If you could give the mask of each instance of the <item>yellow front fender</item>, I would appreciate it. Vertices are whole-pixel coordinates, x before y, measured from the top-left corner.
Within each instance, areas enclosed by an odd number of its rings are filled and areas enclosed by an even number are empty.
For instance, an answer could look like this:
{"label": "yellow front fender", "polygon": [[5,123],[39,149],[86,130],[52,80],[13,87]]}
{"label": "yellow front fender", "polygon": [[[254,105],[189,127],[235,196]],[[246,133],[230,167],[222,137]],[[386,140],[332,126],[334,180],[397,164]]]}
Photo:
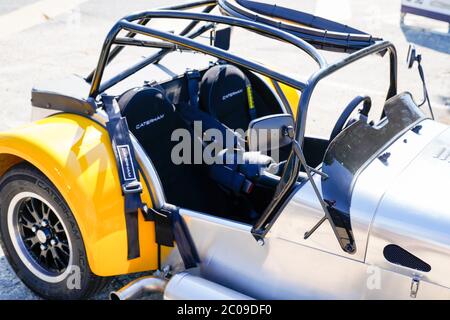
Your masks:
{"label": "yellow front fender", "polygon": [[[105,128],[91,119],[73,114],[58,114],[11,131],[0,133],[0,175],[12,165],[20,161],[27,161],[46,175],[60,192],[73,212],[82,235],[90,267],[95,274],[101,276],[108,276],[157,269],[157,247],[155,243],[154,226],[153,222],[146,222],[139,214],[139,229],[141,258],[127,260],[127,242],[123,199],[115,162],[108,134]],[[143,200],[151,207],[151,202],[148,191],[144,185]]]}

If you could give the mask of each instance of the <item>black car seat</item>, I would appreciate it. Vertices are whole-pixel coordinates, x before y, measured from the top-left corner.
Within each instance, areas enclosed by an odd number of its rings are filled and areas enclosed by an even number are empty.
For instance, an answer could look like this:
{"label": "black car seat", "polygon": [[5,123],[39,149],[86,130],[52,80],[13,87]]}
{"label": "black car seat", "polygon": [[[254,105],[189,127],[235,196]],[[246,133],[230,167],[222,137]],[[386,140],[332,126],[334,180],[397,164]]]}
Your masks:
{"label": "black car seat", "polygon": [[225,64],[219,64],[208,69],[203,76],[200,85],[199,100],[200,108],[228,127],[235,130],[240,129],[246,131],[251,120],[255,118],[256,114],[250,82],[246,75],[239,69],[233,65]]}
{"label": "black car seat", "polygon": [[[255,118],[273,114],[273,109],[267,107],[259,94],[252,89],[251,83],[247,76],[240,69],[233,65],[227,64],[219,64],[212,67],[205,72],[200,82],[199,97],[200,108],[229,128],[234,130],[241,129],[245,132],[247,131],[250,121]],[[290,146],[285,146],[278,150],[279,154],[279,159],[286,160],[290,153]],[[240,137],[245,139],[245,135]],[[269,150],[268,155],[272,155]],[[278,113],[283,112],[280,109]]]}
{"label": "black car seat", "polygon": [[160,89],[148,86],[128,90],[120,97],[118,101],[122,114],[126,117],[130,130],[148,154],[160,178],[167,201],[172,204],[198,211],[209,212],[213,209],[215,214],[221,215],[225,214],[229,207],[225,193],[209,177],[202,165],[192,164],[175,164],[172,160],[171,155],[173,147],[180,141],[172,141],[171,137],[174,130],[179,129],[188,129],[187,125],[175,110],[173,105],[164,95]]}

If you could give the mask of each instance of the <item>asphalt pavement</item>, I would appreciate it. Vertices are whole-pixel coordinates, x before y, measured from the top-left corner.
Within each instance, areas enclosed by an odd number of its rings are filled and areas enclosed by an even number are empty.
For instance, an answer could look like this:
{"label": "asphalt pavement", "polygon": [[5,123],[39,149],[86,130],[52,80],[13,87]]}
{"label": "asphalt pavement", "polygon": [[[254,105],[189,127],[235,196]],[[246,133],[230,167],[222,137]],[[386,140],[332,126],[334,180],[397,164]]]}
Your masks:
{"label": "asphalt pavement", "polygon": [[[116,20],[131,12],[138,11],[180,3],[180,0],[135,0],[131,1],[109,0],[1,0],[0,6],[0,91],[3,101],[0,110],[0,130],[6,130],[29,122],[31,118],[30,90],[36,83],[56,81],[69,74],[87,75],[96,64],[104,37]],[[399,59],[399,91],[411,91],[419,101],[422,95],[422,87],[417,72],[407,69],[404,62],[409,42],[414,43],[422,56],[431,100],[438,121],[450,124],[450,36],[447,24],[415,16],[407,16],[404,25],[400,24],[400,0],[363,1],[359,0],[323,0],[307,1],[279,0],[279,4],[286,5],[342,22],[393,42],[397,47]],[[365,93],[375,96],[380,109],[387,89],[387,59],[369,58],[322,82],[323,86],[313,98],[307,130],[313,134],[327,135],[342,106],[357,94]],[[244,55],[255,55],[255,59],[274,66],[281,71],[296,75],[302,80],[313,69],[294,48],[285,48],[281,45],[274,46],[273,42],[254,38],[246,33],[237,33],[232,49]],[[0,299],[38,299],[21,282],[10,269],[0,248]],[[109,291],[126,283],[131,277],[121,277],[95,298],[104,299]],[[326,57],[331,61],[340,58],[341,54],[327,53]]]}

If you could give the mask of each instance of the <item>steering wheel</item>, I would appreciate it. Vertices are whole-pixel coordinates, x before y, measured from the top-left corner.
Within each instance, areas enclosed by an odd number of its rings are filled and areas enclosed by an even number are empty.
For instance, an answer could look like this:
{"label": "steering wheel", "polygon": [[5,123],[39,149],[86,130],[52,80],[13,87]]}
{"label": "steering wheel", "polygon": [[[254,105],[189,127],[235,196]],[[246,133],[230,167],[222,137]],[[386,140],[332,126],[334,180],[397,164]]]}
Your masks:
{"label": "steering wheel", "polygon": [[[372,102],[370,96],[357,96],[346,106],[344,110],[339,117],[333,129],[329,139],[330,142],[344,129],[349,125],[349,118],[356,108],[363,102],[363,108],[359,110],[359,114],[367,118],[370,111]],[[357,120],[353,120],[350,124],[353,122]]]}

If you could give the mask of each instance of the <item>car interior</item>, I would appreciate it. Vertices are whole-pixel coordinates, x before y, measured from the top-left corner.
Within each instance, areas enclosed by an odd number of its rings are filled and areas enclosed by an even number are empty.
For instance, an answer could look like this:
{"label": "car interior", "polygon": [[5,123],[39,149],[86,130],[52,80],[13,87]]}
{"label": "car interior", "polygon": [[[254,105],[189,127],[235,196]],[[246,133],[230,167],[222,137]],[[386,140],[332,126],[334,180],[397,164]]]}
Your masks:
{"label": "car interior", "polygon": [[[226,133],[240,128],[244,133],[252,120],[269,115],[281,114],[286,112],[267,84],[254,74],[230,64],[219,62],[202,71],[191,70],[168,81],[160,83],[147,83],[142,86],[128,90],[119,97],[118,101],[122,114],[127,120],[130,130],[143,147],[159,175],[167,201],[177,206],[247,223],[253,223],[258,219],[273,197],[277,181],[276,176],[280,174],[283,164],[289,155],[291,145],[280,147],[278,164],[270,156],[270,149],[267,153],[249,151],[245,138],[234,132],[236,140],[232,147],[213,155],[215,157],[241,157],[241,162],[234,161],[216,164],[197,163],[194,158],[194,145],[200,142],[203,150],[208,146],[202,139],[206,129],[212,128]],[[177,129],[183,129],[191,133],[191,154],[181,156],[190,160],[176,165],[172,159],[172,152],[179,141],[174,141],[171,134]],[[305,154],[309,165],[316,167],[321,163],[328,144],[328,140],[307,137],[304,144]],[[269,182],[258,180],[261,170],[269,170],[275,179]],[[202,121],[202,133],[194,132],[193,121]],[[250,105],[247,90],[250,90],[252,101]]]}

